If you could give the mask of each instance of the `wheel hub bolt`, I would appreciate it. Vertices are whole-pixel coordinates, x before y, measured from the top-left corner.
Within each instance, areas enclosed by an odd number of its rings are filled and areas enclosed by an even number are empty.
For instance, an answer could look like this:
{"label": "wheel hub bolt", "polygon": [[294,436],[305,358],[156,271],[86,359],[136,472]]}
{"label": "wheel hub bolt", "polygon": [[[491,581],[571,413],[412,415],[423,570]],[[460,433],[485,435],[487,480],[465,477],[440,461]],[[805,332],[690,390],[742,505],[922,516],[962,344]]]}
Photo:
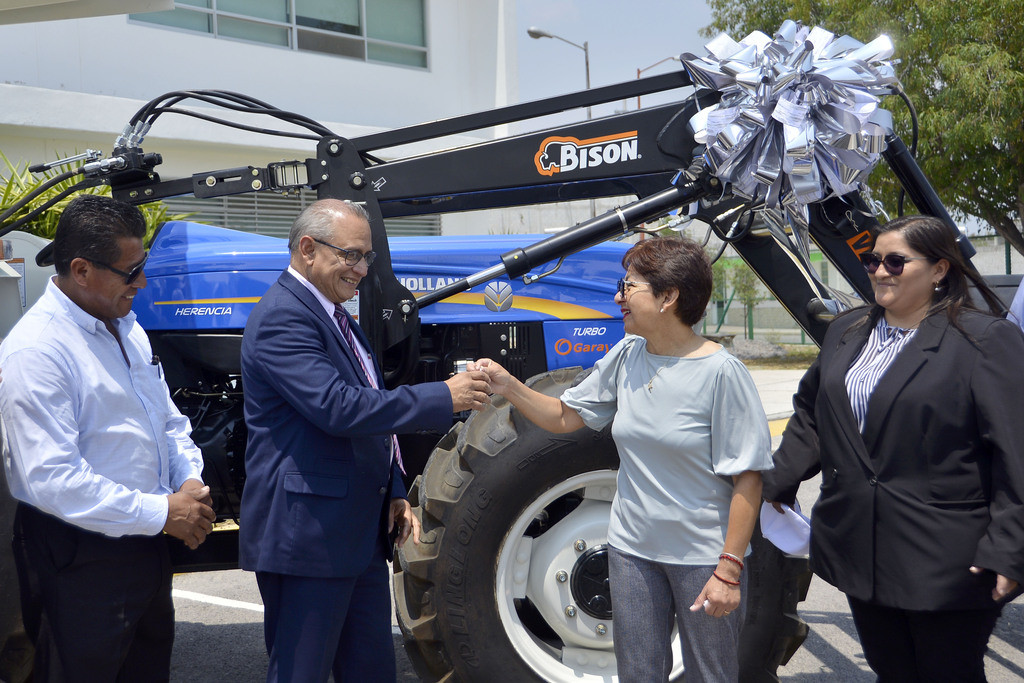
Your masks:
{"label": "wheel hub bolt", "polygon": [[563,570],[559,570],[556,574],[555,577],[558,582],[563,583],[567,582],[568,578],[567,572]]}
{"label": "wheel hub bolt", "polygon": [[586,540],[579,539],[574,542],[574,547],[577,552],[582,552],[586,550],[587,546]]}
{"label": "wheel hub bolt", "polygon": [[595,631],[598,635],[603,636],[607,634],[607,627],[603,624],[596,624]]}
{"label": "wheel hub bolt", "polygon": [[571,605],[567,605],[564,610],[566,617],[570,618],[574,618],[576,615],[576,608]]}

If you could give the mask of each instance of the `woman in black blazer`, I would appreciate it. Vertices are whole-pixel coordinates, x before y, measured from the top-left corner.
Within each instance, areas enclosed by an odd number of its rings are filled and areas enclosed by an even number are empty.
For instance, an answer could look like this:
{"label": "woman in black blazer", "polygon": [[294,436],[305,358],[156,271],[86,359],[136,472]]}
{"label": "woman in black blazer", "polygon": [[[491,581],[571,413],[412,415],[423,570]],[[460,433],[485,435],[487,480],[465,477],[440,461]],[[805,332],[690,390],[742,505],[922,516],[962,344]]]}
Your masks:
{"label": "woman in black blazer", "polygon": [[[875,305],[846,312],[830,325],[818,357],[802,379],[793,403],[795,410],[774,458],[775,469],[764,474],[764,499],[792,504],[800,482],[822,472],[820,497],[813,509],[810,558],[814,572],[846,593],[866,658],[880,681],[984,681],[984,653],[1004,600],[1024,577],[1024,363],[1024,337],[1017,326],[999,316],[1000,302],[962,257],[950,227],[934,217],[913,216],[898,219],[881,228],[873,250],[861,255],[874,287]],[[993,314],[980,312],[971,303],[967,281],[973,282]]]}

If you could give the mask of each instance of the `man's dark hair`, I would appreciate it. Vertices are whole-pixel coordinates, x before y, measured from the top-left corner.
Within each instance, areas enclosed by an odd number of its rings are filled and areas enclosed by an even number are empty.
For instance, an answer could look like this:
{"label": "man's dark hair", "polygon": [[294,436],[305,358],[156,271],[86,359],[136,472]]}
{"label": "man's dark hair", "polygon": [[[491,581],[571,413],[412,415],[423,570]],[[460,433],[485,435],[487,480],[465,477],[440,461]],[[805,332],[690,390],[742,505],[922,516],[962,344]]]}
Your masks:
{"label": "man's dark hair", "polygon": [[58,223],[53,244],[54,262],[57,274],[61,276],[69,276],[72,259],[81,257],[108,264],[116,262],[120,257],[119,240],[123,238],[145,238],[146,222],[142,213],[137,207],[105,196],[81,195],[70,202],[64,210]]}

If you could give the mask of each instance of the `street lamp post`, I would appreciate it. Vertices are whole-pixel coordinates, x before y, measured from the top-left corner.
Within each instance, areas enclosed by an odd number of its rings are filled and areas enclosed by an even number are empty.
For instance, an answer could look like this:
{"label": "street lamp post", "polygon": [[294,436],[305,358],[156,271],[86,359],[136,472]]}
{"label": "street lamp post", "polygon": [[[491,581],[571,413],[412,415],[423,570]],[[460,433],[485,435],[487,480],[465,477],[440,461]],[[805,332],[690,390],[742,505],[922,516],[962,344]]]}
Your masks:
{"label": "street lamp post", "polygon": [[[584,41],[582,45],[575,43],[557,35],[552,34],[536,27],[530,27],[527,32],[530,37],[535,39],[546,38],[551,38],[560,40],[581,50],[584,52],[585,64],[586,88],[588,91],[591,86],[589,59],[589,49],[588,42]],[[587,119],[592,118],[591,107],[587,106]]]}
{"label": "street lamp post", "polygon": [[[546,38],[553,38],[564,42],[583,51],[585,60],[586,89],[589,90],[591,86],[589,59],[589,46],[587,41],[584,41],[582,45],[575,43],[564,38],[535,27],[530,27],[527,32],[530,37],[535,39]],[[596,216],[596,200],[592,198],[589,203],[591,217]],[[586,107],[588,121],[592,118],[592,113],[591,106]]]}
{"label": "street lamp post", "polygon": [[[637,69],[637,79],[640,78],[642,73],[659,65],[667,61],[680,61],[679,57],[674,55],[662,59],[646,67],[640,68]],[[640,109],[640,97],[638,94],[637,99],[637,109]]]}

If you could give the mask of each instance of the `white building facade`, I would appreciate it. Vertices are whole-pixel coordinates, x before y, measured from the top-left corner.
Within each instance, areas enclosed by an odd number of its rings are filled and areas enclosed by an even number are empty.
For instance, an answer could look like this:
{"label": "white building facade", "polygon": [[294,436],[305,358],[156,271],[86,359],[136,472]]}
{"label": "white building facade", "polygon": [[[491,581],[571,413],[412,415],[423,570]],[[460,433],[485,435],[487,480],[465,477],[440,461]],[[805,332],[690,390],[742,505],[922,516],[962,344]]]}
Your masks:
{"label": "white building facade", "polygon": [[[320,122],[339,135],[350,138],[384,130],[503,106],[516,101],[515,0],[176,0],[173,11],[0,25],[0,150],[12,163],[24,166],[96,148],[108,154],[128,120],[146,102],[170,91],[209,89],[241,93]],[[163,164],[156,169],[163,178],[185,177],[199,172],[311,157],[315,142],[243,132],[189,117],[164,115],[147,135],[142,149],[162,154]],[[223,203],[225,222],[282,211],[266,193],[257,197],[237,197]],[[447,216],[410,227],[410,232],[489,232],[475,216]],[[493,137],[495,130],[484,130],[433,144],[437,149]],[[256,125],[281,128],[263,116]],[[409,152],[429,151],[431,144],[423,143]],[[279,216],[269,223],[278,226],[289,219]]]}

